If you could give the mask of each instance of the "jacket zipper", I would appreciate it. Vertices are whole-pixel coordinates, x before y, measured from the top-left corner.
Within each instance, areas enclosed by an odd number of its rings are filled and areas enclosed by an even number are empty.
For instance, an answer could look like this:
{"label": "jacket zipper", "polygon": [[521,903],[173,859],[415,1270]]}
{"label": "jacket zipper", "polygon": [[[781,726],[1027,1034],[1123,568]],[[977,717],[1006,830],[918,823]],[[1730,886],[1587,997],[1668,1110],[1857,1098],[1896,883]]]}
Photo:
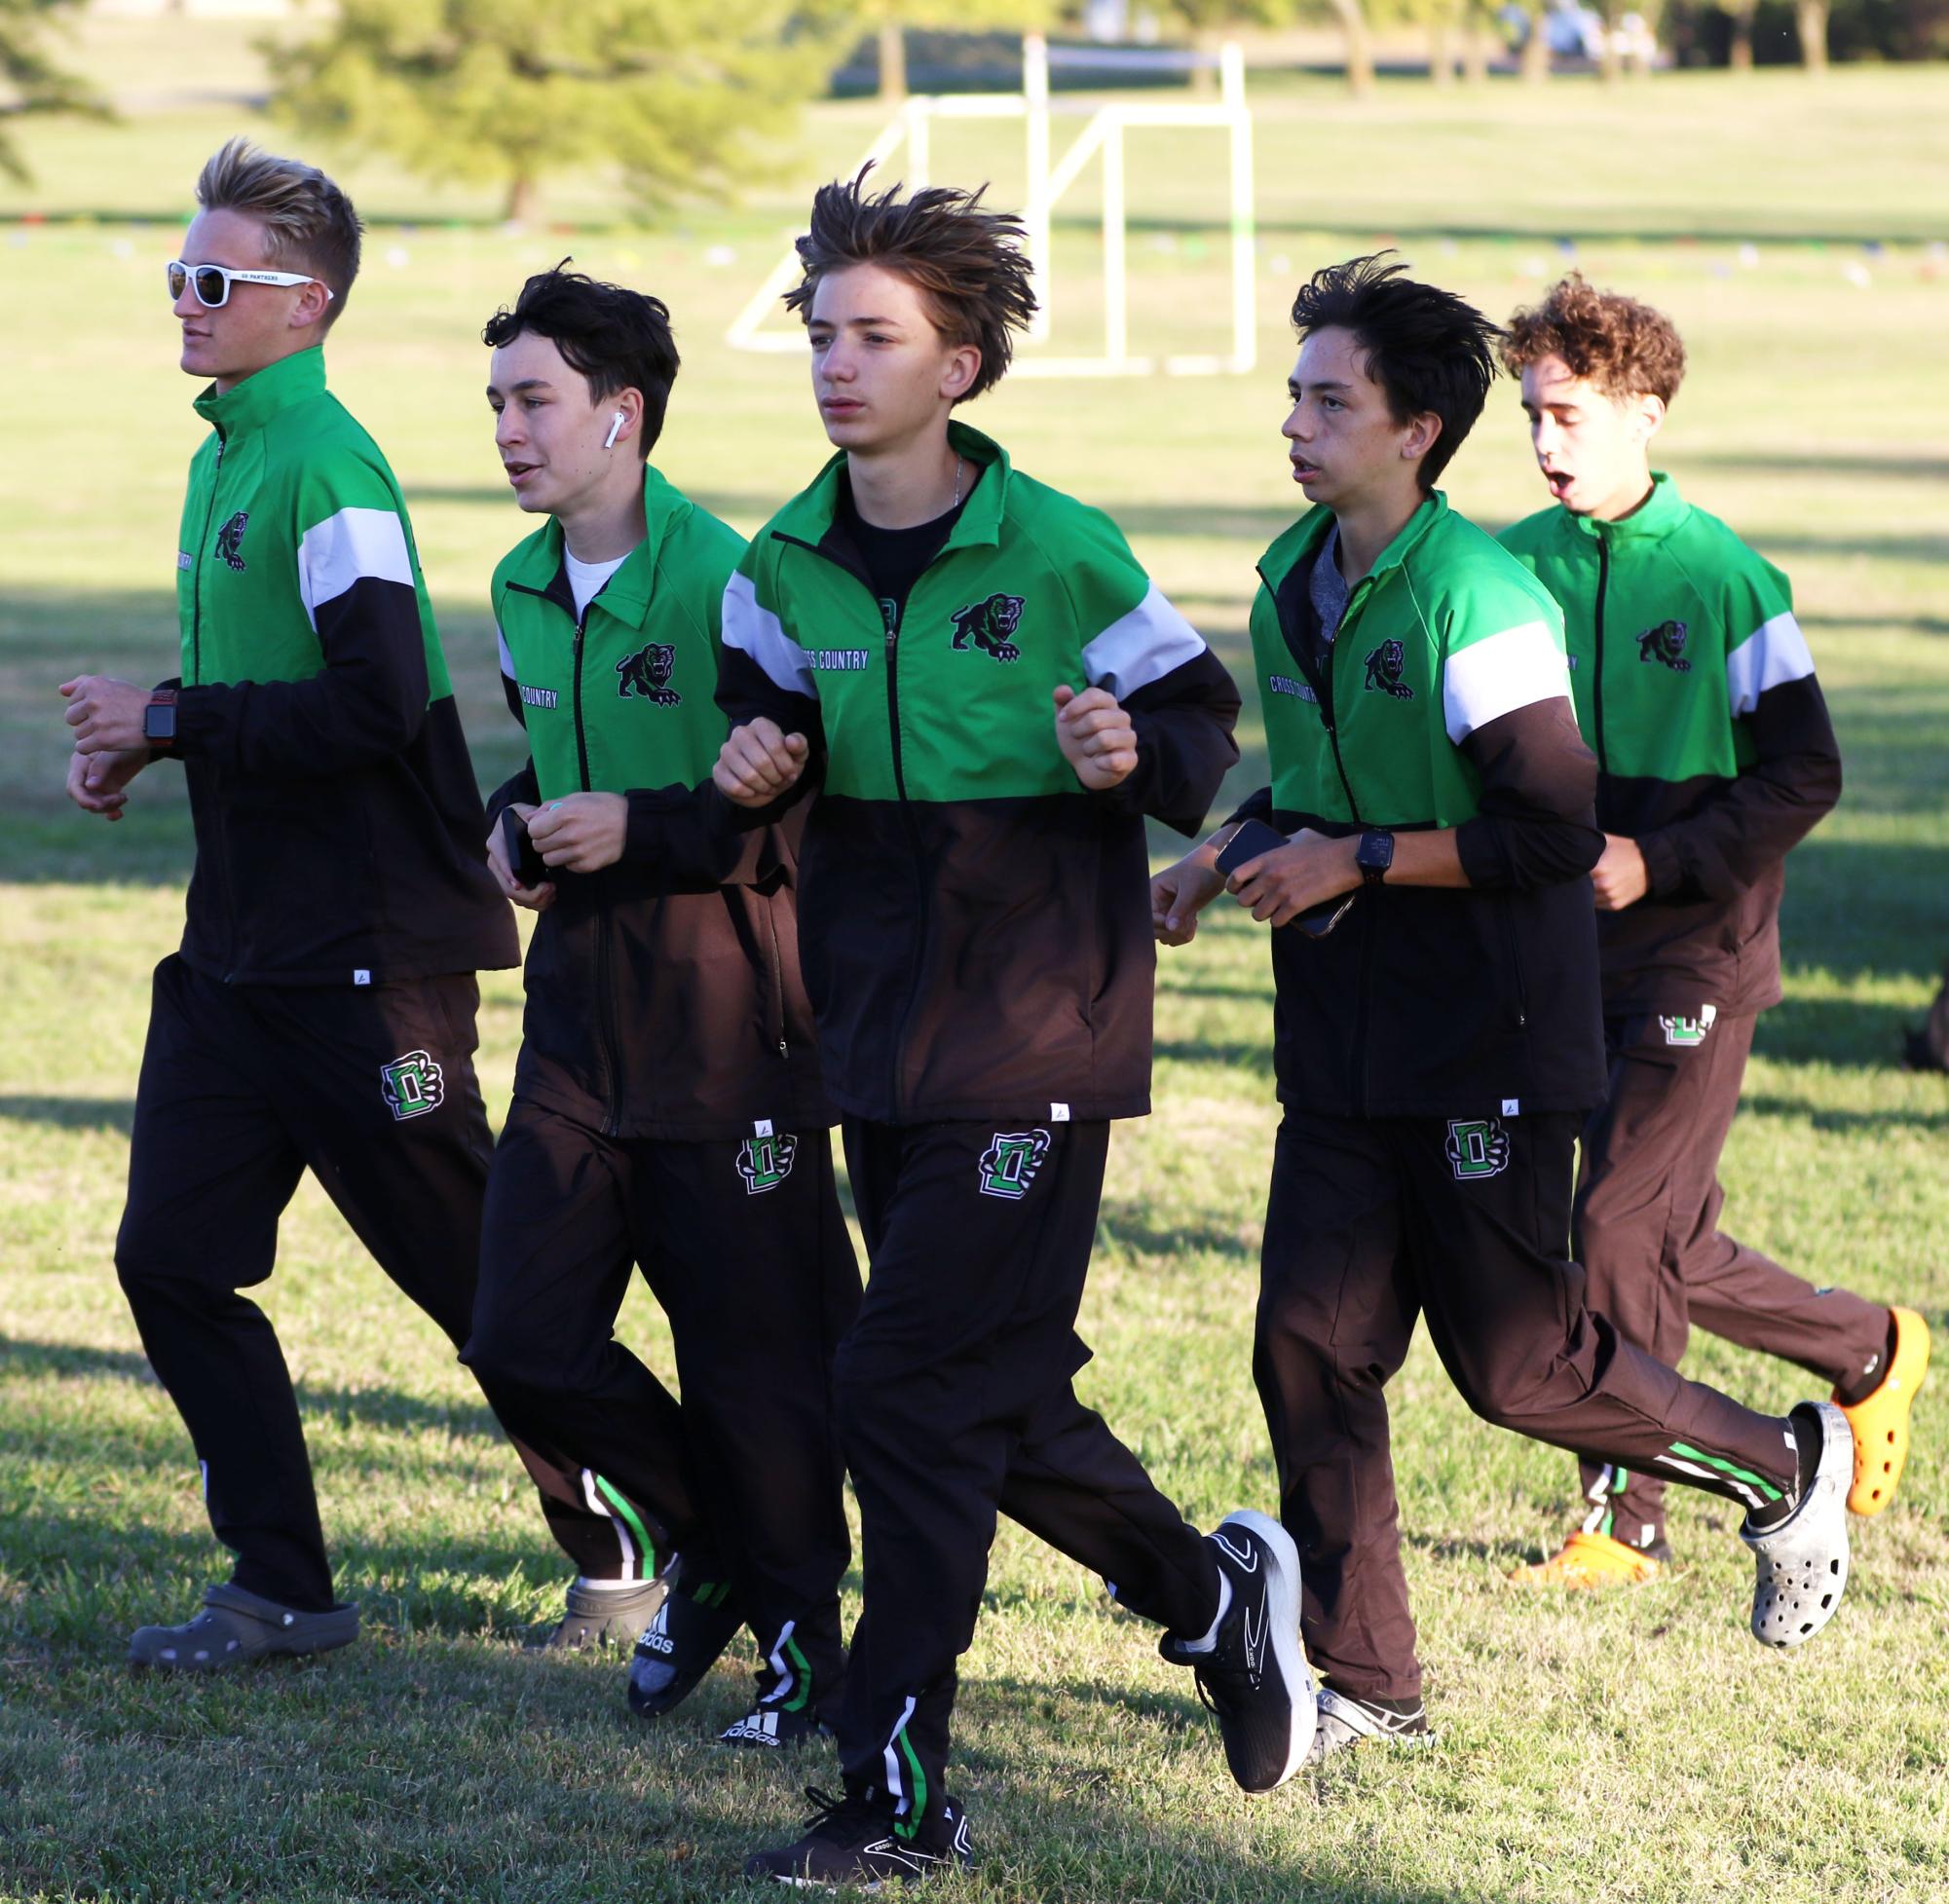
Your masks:
{"label": "jacket zipper", "polygon": [[[620,1133],[619,1081],[620,1074],[612,983],[612,937],[608,888],[609,877],[606,871],[589,877],[603,883],[598,887],[594,920],[594,965],[597,1027],[597,1053],[601,1066],[602,1097],[605,1106],[604,1134],[613,1138]],[[585,792],[593,791],[583,712],[582,683],[586,606],[577,617],[573,646],[572,709],[581,788]]]}
{"label": "jacket zipper", "polygon": [[1607,540],[1598,532],[1596,536],[1598,551],[1598,575],[1594,611],[1593,710],[1595,749],[1600,775],[1608,775],[1608,768],[1603,715],[1605,612],[1610,562]]}
{"label": "jacket zipper", "polygon": [[789,1043],[786,1033],[786,1018],[782,967],[782,955],[775,920],[776,894],[764,902],[772,953],[772,1000],[776,1016],[776,1047],[782,1059],[789,1059]]}
{"label": "jacket zipper", "polygon": [[[226,928],[224,984],[235,984],[238,953],[235,893],[226,814],[226,802],[220,797],[213,797],[210,803],[217,838],[216,866]],[[204,529],[195,558],[193,592],[191,685],[201,685],[201,581],[216,506],[227,438],[221,427],[215,427],[218,440]]]}
{"label": "jacket zipper", "polygon": [[[1356,908],[1361,920],[1361,952],[1353,1049],[1356,1089],[1355,1115],[1365,1116],[1369,1094],[1368,1073],[1373,925],[1371,906]],[[1321,692],[1320,713],[1329,737],[1337,773],[1356,828],[1366,829],[1345,765],[1339,741],[1332,690],[1336,658],[1354,616],[1355,606],[1351,598],[1333,641],[1329,643],[1324,667],[1319,673],[1315,689]],[[1271,592],[1277,613],[1279,593],[1259,570],[1259,575]]]}
{"label": "jacket zipper", "polygon": [[[885,626],[886,692],[891,760],[897,800],[909,844],[916,896],[917,929],[913,939],[907,998],[889,1044],[888,1068],[889,1121],[899,1122],[901,1061],[906,1031],[914,1014],[922,977],[922,952],[930,928],[931,891],[923,873],[921,841],[905,784],[898,698],[898,621],[887,624],[871,578],[818,544],[773,531],[774,538],[816,554],[855,579],[865,590]],[[941,550],[928,565],[929,570],[939,561]],[[918,587],[925,572],[913,582]]]}

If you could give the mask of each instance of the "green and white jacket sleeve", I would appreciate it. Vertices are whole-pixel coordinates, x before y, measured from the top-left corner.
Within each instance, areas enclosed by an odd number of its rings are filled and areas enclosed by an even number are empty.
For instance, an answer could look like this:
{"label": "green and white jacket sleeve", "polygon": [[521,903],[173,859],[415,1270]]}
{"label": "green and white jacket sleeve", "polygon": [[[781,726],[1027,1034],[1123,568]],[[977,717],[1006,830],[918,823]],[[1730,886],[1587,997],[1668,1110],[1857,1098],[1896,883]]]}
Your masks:
{"label": "green and white jacket sleeve", "polygon": [[450,693],[402,506],[387,474],[350,452],[317,457],[295,471],[273,519],[251,542],[255,602],[233,597],[224,624],[206,635],[200,681],[181,690],[177,750],[259,776],[318,777],[398,754],[420,729],[430,701]]}
{"label": "green and white jacket sleeve", "polygon": [[1638,836],[1652,897],[1679,901],[1727,900],[1753,884],[1796,844],[1839,800],[1842,777],[1839,750],[1807,642],[1794,615],[1787,578],[1747,549],[1746,561],[1725,579],[1722,612],[1726,638],[1726,682],[1740,769],[1684,817]]}

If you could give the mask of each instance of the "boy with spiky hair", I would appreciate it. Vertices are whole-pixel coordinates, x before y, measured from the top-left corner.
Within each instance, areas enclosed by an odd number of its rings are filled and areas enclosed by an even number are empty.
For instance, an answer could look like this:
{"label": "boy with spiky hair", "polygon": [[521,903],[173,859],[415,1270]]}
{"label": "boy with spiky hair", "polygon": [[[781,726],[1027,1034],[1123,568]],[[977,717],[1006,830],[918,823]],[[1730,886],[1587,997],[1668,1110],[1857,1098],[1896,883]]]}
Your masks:
{"label": "boy with spiky hair", "polygon": [[[1501,541],[1562,605],[1579,724],[1597,755],[1596,814],[1604,848],[1593,869],[1608,1075],[1607,1096],[1585,1129],[1572,1232],[1592,1306],[1663,1363],[1679,1360],[1693,1320],[1725,1338],[1792,1362],[1830,1381],[1854,1431],[1853,1512],[1878,1513],[1893,1496],[1906,1452],[1909,1409],[1928,1360],[1928,1330],[1920,1315],[1810,1285],[1720,1230],[1719,1159],[1737,1105],[1757,1014],[1780,998],[1779,922],[1785,854],[1836,803],[1842,778],[1838,750],[1785,578],[1650,466],[1651,446],[1685,372],[1684,345],[1665,314],[1571,275],[1512,319],[1500,355],[1520,388],[1539,467],[1555,504],[1510,528]],[[1663,1478],[1654,1469],[1583,1457],[1586,1516],[1555,1554],[1515,1576],[1530,1584],[1579,1588],[1643,1582],[1668,1560]]]}
{"label": "boy with spiky hair", "polygon": [[840,1735],[844,1787],[794,1845],[753,1856],[752,1875],[831,1885],[924,1875],[970,1856],[967,1821],[944,1783],[957,1659],[971,1641],[998,1511],[1006,1512],[1106,1579],[1121,1603],[1167,1627],[1162,1652],[1197,1672],[1218,1714],[1233,1773],[1248,1790],[1270,1789],[1293,1772],[1310,1736],[1313,1704],[1297,1646],[1297,1580],[1290,1539],[1264,1515],[1239,1514],[1201,1538],[1071,1386],[1089,1353],[1075,1333],[1112,1120],[1147,1111],[1154,955],[1143,915],[1146,813],[1191,832],[1232,760],[1236,691],[1204,642],[1151,583],[1107,517],[1015,471],[1000,446],[950,417],[1000,377],[1033,302],[1018,220],[984,209],[979,191],[864,192],[862,179],[819,191],[790,304],[807,322],[814,394],[838,456],[758,534],[725,597],[723,700],[734,726],[714,776],[728,802],[758,825],[818,785],[803,854],[802,944],[871,1267],[859,1317],[836,1358],[836,1408],[862,1516],[865,1590]]}
{"label": "boy with spiky hair", "polygon": [[[838,1587],[850,1554],[828,1395],[831,1354],[857,1305],[859,1280],[835,1187],[827,1110],[798,959],[793,871],[801,815],[756,833],[702,823],[723,811],[708,783],[726,723],[715,701],[721,602],[744,541],[676,489],[651,462],[679,364],[666,306],[645,294],[561,269],[536,274],[484,329],[497,451],[520,508],[547,519],[497,567],[491,587],[507,706],[528,736],[529,760],[490,802],[489,862],[511,899],[539,914],[527,959],[524,1031],[511,1106],[491,1166],[474,1331],[464,1358],[501,1396],[513,1423],[578,1483],[566,1500],[543,1493],[550,1524],[579,1568],[554,1643],[638,1642],[630,1703],[648,1716],[678,1704],[745,1622],[765,1661],[756,1709],[723,1737],[775,1748],[817,1732],[843,1677]],[[668,1315],[684,1395],[679,1403],[611,1331],[637,1263]],[[507,849],[504,813],[539,862],[522,877]]]}
{"label": "boy with spiky hair", "polygon": [[180,760],[187,779],[197,848],[181,949],[157,967],[116,1263],[147,1354],[192,1434],[214,1533],[237,1553],[235,1573],[186,1624],[139,1628],[130,1643],[134,1664],[198,1672],[342,1646],[356,1634],[357,1607],[336,1601],[296,1400],[272,1323],[240,1291],[273,1273],[280,1215],[308,1167],[385,1271],[459,1346],[469,1328],[490,1137],[473,1066],[478,970],[518,962],[510,914],[483,861],[483,810],[398,487],[375,442],[326,389],[321,344],[358,271],[360,224],[350,202],[318,168],[259,152],[236,139],[209,160],[196,186],[200,206],[168,272],[185,371],[207,382],[194,406],[210,430],[192,462],[177,562],[181,675],[154,691],[95,675],[63,684],[76,743],[67,789],[83,809],[116,818],[137,773]]}
{"label": "boy with spiky hair", "polygon": [[[1280,1128],[1265,1226],[1254,1368],[1274,1443],[1285,1517],[1303,1558],[1307,1657],[1323,1677],[1314,1756],[1371,1739],[1422,1744],[1429,1736],[1398,1536],[1385,1387],[1406,1357],[1418,1314],[1452,1380],[1479,1415],[1537,1438],[1661,1469],[1743,1505],[1758,1569],[1751,1626],[1763,1642],[1796,1646],[1830,1617],[1845,1579],[1847,1424],[1825,1403],[1770,1419],[1673,1374],[1586,1305],[1580,1271],[1565,1255],[1576,1132],[1603,1089],[1595,950],[1587,875],[1602,845],[1590,814],[1596,768],[1574,722],[1559,614],[1542,585],[1433,487],[1480,413],[1494,373],[1492,325],[1463,301],[1374,256],[1321,270],[1296,295],[1292,317],[1300,342],[1284,428],[1293,478],[1315,505],[1267,550],[1251,620],[1273,777],[1218,835],[1153,882],[1158,937],[1181,945],[1222,890],[1272,927]],[[1272,837],[1225,873],[1217,864],[1231,829],[1253,821]]]}

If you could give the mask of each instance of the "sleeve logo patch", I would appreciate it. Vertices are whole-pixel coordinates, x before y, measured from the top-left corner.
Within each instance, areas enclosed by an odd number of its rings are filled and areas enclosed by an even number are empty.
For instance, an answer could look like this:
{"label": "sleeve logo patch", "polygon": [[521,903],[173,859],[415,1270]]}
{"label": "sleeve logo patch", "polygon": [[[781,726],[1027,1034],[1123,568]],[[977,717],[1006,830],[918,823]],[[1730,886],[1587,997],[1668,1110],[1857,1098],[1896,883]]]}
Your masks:
{"label": "sleeve logo patch", "polygon": [[981,1194],[1018,1202],[1026,1196],[1053,1141],[1048,1131],[1038,1129],[1027,1133],[1015,1134],[995,1133],[979,1163]]}
{"label": "sleeve logo patch", "polygon": [[951,616],[955,630],[952,646],[956,651],[978,650],[999,662],[1011,663],[1020,658],[1021,649],[1011,638],[1017,631],[1026,603],[1024,598],[996,592],[981,602],[964,607]]}
{"label": "sleeve logo patch", "polygon": [[1668,620],[1640,633],[1636,638],[1641,662],[1659,661],[1674,672],[1685,673],[1691,670],[1691,661],[1682,654],[1688,639],[1688,623],[1676,620]]}
{"label": "sleeve logo patch", "polygon": [[676,706],[682,701],[682,694],[668,686],[676,658],[674,646],[652,643],[615,664],[619,677],[618,695],[623,698],[638,697],[660,706]]}
{"label": "sleeve logo patch", "polygon": [[381,1066],[382,1094],[395,1121],[403,1121],[436,1110],[444,1100],[443,1067],[424,1049],[416,1049]]}
{"label": "sleeve logo patch", "polygon": [[241,545],[248,521],[248,513],[241,510],[234,513],[224,524],[218,533],[216,543],[216,552],[232,571],[242,572],[247,567],[241,553]]}
{"label": "sleeve logo patch", "polygon": [[1364,686],[1367,691],[1380,690],[1392,699],[1406,700],[1414,698],[1414,690],[1403,680],[1406,664],[1405,645],[1401,640],[1393,639],[1382,643],[1365,656],[1366,676]]}
{"label": "sleeve logo patch", "polygon": [[754,1136],[743,1140],[736,1161],[736,1168],[749,1195],[757,1195],[774,1189],[789,1176],[796,1157],[797,1139],[791,1134]]}
{"label": "sleeve logo patch", "polygon": [[1452,1119],[1448,1121],[1444,1150],[1456,1180],[1467,1181],[1498,1175],[1508,1167],[1511,1157],[1511,1143],[1499,1117],[1480,1119]]}

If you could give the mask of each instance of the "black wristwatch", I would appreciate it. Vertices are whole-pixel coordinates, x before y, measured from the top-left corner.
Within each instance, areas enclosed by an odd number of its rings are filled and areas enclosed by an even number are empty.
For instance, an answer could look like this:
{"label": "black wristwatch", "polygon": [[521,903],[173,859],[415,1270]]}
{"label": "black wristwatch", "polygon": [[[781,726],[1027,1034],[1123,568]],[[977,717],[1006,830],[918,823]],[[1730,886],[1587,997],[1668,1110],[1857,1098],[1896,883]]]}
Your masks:
{"label": "black wristwatch", "polygon": [[1381,883],[1393,861],[1396,840],[1391,832],[1380,830],[1368,830],[1360,837],[1356,854],[1356,863],[1361,872],[1364,885],[1377,885]]}
{"label": "black wristwatch", "polygon": [[153,750],[166,751],[174,746],[176,735],[177,703],[175,691],[159,689],[151,696],[143,712],[143,733],[145,741]]}

